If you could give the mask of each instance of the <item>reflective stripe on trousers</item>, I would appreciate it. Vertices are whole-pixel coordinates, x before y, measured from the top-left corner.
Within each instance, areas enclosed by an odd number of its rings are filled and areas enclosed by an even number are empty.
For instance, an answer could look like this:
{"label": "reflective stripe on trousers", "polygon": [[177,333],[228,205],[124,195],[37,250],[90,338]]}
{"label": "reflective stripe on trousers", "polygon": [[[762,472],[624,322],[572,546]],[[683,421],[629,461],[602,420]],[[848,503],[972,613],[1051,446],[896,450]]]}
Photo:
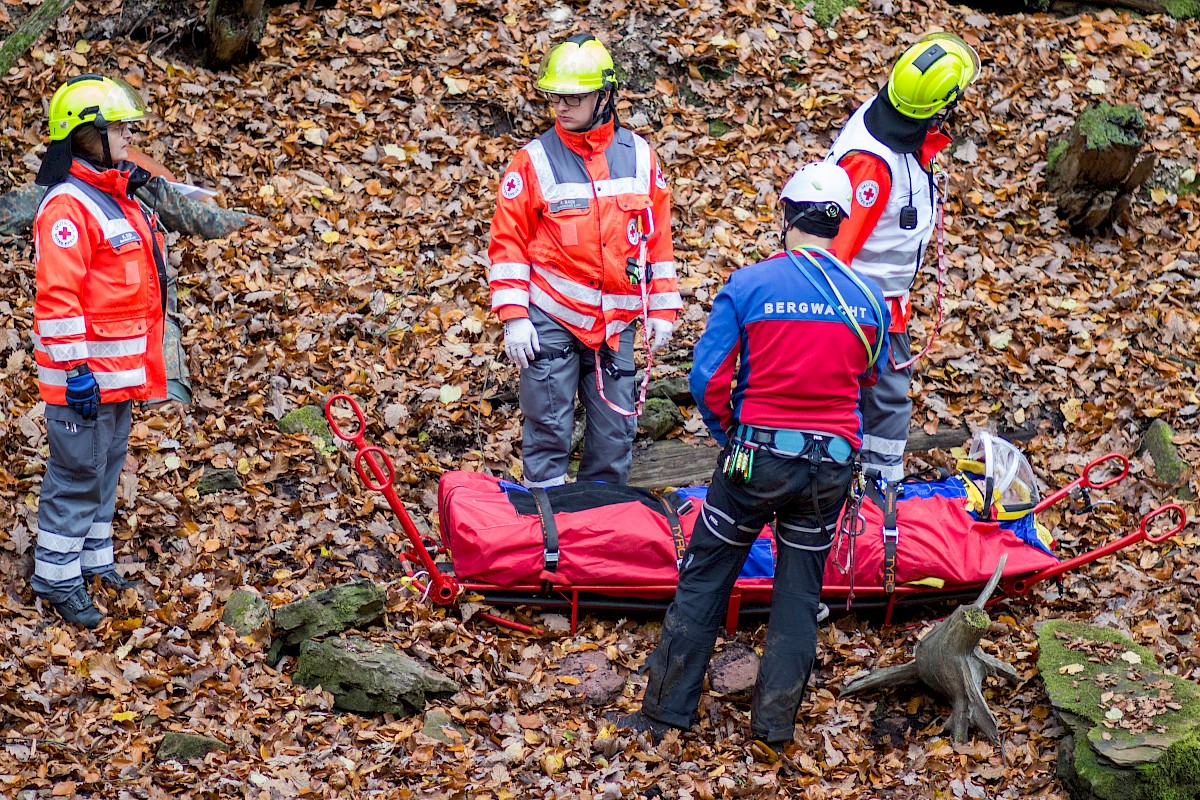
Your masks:
{"label": "reflective stripe on trousers", "polygon": [[39,534],[35,554],[35,570],[30,584],[38,595],[53,601],[62,600],[83,582],[86,576],[111,569],[114,561],[111,537],[118,479],[126,457],[130,427],[131,401],[101,404],[96,420],[84,420],[67,406],[46,405],[46,423],[50,454],[39,500],[38,519]]}

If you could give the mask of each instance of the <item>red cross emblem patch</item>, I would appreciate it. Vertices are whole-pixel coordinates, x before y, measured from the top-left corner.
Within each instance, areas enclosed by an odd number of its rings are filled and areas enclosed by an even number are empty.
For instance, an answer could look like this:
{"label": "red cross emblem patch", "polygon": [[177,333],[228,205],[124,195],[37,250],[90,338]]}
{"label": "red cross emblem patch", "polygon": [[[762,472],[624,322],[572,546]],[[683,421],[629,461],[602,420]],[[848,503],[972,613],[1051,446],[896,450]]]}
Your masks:
{"label": "red cross emblem patch", "polygon": [[513,172],[509,172],[503,178],[501,182],[501,194],[506,199],[511,200],[520,195],[523,190],[523,181],[519,173]]}
{"label": "red cross emblem patch", "polygon": [[879,186],[877,182],[873,180],[868,180],[861,183],[857,188],[855,194],[855,198],[860,205],[865,208],[871,207],[876,201],[879,195]]}
{"label": "red cross emblem patch", "polygon": [[63,248],[69,248],[73,246],[78,242],[79,236],[78,230],[74,222],[69,219],[63,219],[56,221],[51,227],[51,236],[55,244]]}

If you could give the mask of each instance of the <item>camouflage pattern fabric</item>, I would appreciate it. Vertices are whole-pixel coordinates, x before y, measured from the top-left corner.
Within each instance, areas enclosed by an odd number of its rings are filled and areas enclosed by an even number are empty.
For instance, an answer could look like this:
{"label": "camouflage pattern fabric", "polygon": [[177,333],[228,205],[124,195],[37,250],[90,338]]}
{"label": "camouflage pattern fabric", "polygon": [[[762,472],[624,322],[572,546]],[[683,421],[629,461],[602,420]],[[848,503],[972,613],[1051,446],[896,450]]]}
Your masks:
{"label": "camouflage pattern fabric", "polygon": [[[195,201],[180,194],[163,177],[155,177],[135,193],[137,198],[152,210],[156,211],[167,229],[190,235],[198,235],[206,239],[223,238],[243,227],[252,219],[252,215],[204,202]],[[0,235],[21,235],[30,233],[37,208],[47,189],[31,184],[22,186],[0,196]]]}
{"label": "camouflage pattern fabric", "polygon": [[38,205],[45,193],[46,189],[35,184],[28,184],[17,188],[0,196],[0,235],[14,236],[30,233]]}

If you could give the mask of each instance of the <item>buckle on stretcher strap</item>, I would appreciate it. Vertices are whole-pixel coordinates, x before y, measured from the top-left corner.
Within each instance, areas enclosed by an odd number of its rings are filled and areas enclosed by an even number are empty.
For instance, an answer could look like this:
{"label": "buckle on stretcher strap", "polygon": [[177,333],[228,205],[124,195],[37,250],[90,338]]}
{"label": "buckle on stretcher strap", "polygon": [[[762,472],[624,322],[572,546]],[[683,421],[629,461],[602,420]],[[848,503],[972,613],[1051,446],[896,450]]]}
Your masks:
{"label": "buckle on stretcher strap", "polygon": [[[890,595],[895,592],[897,577],[897,550],[899,535],[897,520],[897,499],[904,494],[902,487],[881,478],[877,470],[872,469],[865,471],[868,477],[867,492],[880,508],[883,514],[882,537],[884,545],[883,584],[885,595]],[[883,486],[882,493],[879,487],[881,482]]]}

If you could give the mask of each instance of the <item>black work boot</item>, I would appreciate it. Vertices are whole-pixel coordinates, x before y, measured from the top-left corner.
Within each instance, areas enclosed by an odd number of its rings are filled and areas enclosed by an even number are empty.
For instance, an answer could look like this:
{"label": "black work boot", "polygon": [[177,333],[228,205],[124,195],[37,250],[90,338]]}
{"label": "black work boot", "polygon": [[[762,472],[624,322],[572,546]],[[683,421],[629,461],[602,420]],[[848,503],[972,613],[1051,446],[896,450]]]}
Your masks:
{"label": "black work boot", "polygon": [[684,730],[663,722],[653,719],[639,711],[623,714],[616,712],[611,712],[605,715],[605,719],[611,722],[619,729],[631,730],[640,733],[646,733],[653,744],[658,744],[670,730]]}
{"label": "black work boot", "polygon": [[111,569],[85,576],[85,582],[91,582],[94,578],[98,578],[104,586],[120,591],[138,586],[140,581],[127,579],[118,573],[115,569]]}
{"label": "black work boot", "polygon": [[65,621],[72,624],[80,625],[88,629],[93,629],[98,626],[103,618],[94,605],[85,587],[81,585],[74,590],[63,599],[58,601],[48,601]]}

